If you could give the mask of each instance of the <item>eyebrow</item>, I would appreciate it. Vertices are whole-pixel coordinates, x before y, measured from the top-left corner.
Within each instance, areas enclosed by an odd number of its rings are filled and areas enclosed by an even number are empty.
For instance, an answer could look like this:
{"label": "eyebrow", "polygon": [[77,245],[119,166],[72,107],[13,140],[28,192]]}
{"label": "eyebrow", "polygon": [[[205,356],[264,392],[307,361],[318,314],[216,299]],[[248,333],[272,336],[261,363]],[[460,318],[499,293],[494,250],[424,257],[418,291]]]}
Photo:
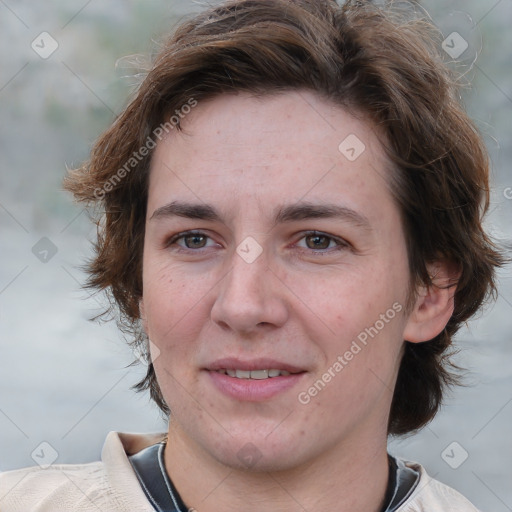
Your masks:
{"label": "eyebrow", "polygon": [[[371,224],[365,215],[347,207],[330,203],[321,203],[299,202],[294,204],[284,205],[278,208],[274,216],[274,224],[284,223],[312,219],[337,219],[342,220],[368,231],[372,231]],[[192,219],[224,222],[221,214],[211,205],[204,203],[189,203],[178,201],[173,201],[155,210],[149,220],[166,218],[176,216]]]}

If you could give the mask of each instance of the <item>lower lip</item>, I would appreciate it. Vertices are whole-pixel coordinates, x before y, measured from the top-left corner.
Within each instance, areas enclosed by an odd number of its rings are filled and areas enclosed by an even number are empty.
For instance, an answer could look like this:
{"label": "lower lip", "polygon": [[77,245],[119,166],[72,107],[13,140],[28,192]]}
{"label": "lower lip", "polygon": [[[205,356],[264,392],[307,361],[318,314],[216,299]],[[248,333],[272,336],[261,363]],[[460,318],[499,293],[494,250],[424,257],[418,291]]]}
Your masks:
{"label": "lower lip", "polygon": [[241,379],[233,377],[214,371],[207,371],[213,381],[215,386],[224,394],[237,400],[246,401],[263,401],[271,398],[295,386],[303,377],[305,373],[292,374],[287,376],[281,376],[258,380],[256,379]]}

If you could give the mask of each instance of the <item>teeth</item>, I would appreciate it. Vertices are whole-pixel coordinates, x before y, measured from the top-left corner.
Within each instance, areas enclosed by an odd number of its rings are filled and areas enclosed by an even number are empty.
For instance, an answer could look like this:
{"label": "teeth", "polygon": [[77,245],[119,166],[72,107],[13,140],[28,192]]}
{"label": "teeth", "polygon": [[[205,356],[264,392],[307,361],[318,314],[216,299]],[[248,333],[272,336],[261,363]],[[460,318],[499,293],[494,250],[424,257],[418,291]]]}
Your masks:
{"label": "teeth", "polygon": [[269,376],[269,371],[267,370],[258,370],[254,371],[251,371],[250,374],[251,379],[255,379],[260,380],[267,379]]}
{"label": "teeth", "polygon": [[286,376],[290,375],[290,372],[284,370],[272,369],[255,370],[251,371],[244,370],[224,369],[219,369],[218,373],[241,379],[247,379],[262,380],[275,377],[282,376]]}

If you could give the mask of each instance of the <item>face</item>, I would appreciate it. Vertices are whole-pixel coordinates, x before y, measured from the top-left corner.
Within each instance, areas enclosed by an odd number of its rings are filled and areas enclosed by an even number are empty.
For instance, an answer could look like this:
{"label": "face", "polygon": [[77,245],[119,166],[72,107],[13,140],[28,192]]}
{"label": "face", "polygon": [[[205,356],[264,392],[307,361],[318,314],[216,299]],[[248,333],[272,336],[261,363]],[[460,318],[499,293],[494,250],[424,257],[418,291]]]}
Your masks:
{"label": "face", "polygon": [[256,98],[246,94],[220,96],[196,106],[183,122],[184,132],[173,132],[156,147],[151,166],[143,266],[143,293],[141,312],[147,334],[160,353],[153,362],[160,387],[171,410],[171,430],[188,445],[229,466],[241,467],[250,459],[253,466],[265,470],[292,468],[362,443],[385,440],[388,414],[407,322],[405,307],[409,278],[406,247],[398,209],[387,186],[389,172],[384,153],[372,126],[307,91]]}

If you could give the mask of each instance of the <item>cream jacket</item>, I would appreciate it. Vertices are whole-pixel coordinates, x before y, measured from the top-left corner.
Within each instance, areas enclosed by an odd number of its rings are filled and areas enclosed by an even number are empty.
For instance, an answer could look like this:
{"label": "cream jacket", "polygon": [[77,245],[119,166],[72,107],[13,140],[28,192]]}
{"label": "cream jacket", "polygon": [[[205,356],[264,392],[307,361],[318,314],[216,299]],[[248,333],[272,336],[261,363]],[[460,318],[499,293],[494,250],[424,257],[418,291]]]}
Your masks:
{"label": "cream jacket", "polygon": [[[127,457],[150,445],[162,440],[163,434],[140,435],[111,432],[107,437],[102,452],[101,461],[87,464],[71,465],[53,465],[46,469],[35,467],[0,473],[0,512],[154,512],[153,508],[145,496]],[[419,471],[421,476],[418,486],[408,500],[399,508],[399,512],[479,512],[472,504],[456,491],[429,477],[419,463],[405,462],[410,466]]]}

